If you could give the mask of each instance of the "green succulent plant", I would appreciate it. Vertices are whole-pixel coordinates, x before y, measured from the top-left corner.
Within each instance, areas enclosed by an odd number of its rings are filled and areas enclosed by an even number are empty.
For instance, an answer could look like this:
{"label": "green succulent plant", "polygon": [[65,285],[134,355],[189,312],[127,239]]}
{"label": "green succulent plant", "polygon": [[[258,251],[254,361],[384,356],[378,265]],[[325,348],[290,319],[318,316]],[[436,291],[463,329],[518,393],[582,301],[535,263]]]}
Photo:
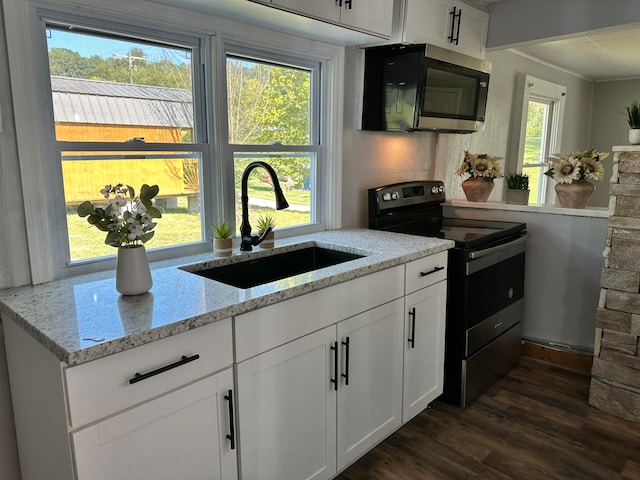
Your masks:
{"label": "green succulent plant", "polygon": [[275,228],[276,224],[274,217],[270,214],[263,214],[258,217],[256,223],[257,228],[260,235],[262,235],[267,229],[267,228],[271,227],[271,229]]}
{"label": "green succulent plant", "polygon": [[528,190],[529,188],[529,179],[528,175],[524,174],[514,173],[516,174],[511,174],[506,176],[507,185],[509,189]]}
{"label": "green succulent plant", "polygon": [[640,129],[640,103],[638,100],[634,100],[626,107],[627,115],[627,119],[630,129]]}
{"label": "green succulent plant", "polygon": [[212,229],[215,239],[226,239],[231,238],[233,233],[233,229],[229,223],[225,220],[220,220],[212,226]]}

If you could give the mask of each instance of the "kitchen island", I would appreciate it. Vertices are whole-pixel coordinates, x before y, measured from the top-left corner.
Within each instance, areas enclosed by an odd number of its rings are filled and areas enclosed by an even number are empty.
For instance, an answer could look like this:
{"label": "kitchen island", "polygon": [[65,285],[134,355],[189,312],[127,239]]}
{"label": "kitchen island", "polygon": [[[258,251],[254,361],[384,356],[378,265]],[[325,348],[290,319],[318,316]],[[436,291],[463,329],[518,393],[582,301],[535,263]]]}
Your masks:
{"label": "kitchen island", "polygon": [[[134,297],[118,296],[112,271],[43,284],[4,290],[0,297],[23,478],[78,479],[126,478],[141,470],[150,478],[255,478],[251,472],[261,472],[262,478],[303,478],[310,470],[319,473],[312,478],[330,478],[422,409],[441,392],[446,278],[446,250],[454,244],[443,240],[367,230],[346,230],[321,233],[278,241],[279,251],[312,244],[360,254],[362,258],[247,289],[228,286],[185,271],[276,253],[260,250],[219,260],[207,254],[151,264],[154,284],[149,293]],[[404,294],[420,292],[423,309],[410,323],[405,312]],[[420,367],[410,371],[419,381],[403,381],[403,365],[410,365],[415,352],[421,352]],[[293,445],[276,435],[293,428],[300,437]],[[421,348],[404,348],[407,334],[419,342]],[[361,394],[372,387],[381,393],[367,398]],[[299,395],[283,396],[295,384]],[[236,448],[244,452],[238,468]],[[335,424],[338,416],[349,421]],[[349,385],[349,374],[358,380]],[[264,458],[281,458],[276,463]]]}

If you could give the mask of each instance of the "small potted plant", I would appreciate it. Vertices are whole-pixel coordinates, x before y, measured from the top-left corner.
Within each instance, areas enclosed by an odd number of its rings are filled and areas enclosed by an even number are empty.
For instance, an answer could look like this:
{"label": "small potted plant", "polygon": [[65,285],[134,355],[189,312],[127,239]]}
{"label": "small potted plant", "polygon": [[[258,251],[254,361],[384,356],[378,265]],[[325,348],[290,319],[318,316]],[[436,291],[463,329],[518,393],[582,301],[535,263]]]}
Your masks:
{"label": "small potted plant", "polygon": [[529,179],[528,175],[521,173],[506,175],[507,190],[506,195],[506,200],[507,204],[527,205],[530,191],[529,188]]}
{"label": "small potted plant", "polygon": [[275,228],[276,222],[271,214],[263,214],[258,217],[257,222],[258,235],[261,237],[270,226],[271,231],[259,245],[260,249],[261,248],[269,249],[274,247],[275,238],[275,234],[273,230]]}
{"label": "small potted plant", "polygon": [[640,103],[638,100],[634,100],[626,107],[627,115],[627,119],[630,130],[629,131],[629,143],[633,145],[640,144]]}
{"label": "small potted plant", "polygon": [[232,255],[232,239],[233,229],[227,220],[221,220],[213,225],[212,229],[214,237],[213,243],[215,256],[227,257]]}

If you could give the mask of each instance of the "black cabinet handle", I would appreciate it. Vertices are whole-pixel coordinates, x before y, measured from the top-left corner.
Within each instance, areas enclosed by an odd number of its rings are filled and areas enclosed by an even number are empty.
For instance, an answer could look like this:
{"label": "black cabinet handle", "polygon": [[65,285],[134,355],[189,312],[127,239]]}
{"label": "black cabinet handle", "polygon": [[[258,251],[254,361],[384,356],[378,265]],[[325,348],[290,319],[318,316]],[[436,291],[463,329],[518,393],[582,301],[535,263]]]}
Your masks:
{"label": "black cabinet handle", "polygon": [[352,9],[352,0],[345,0],[345,7],[349,8],[347,9]]}
{"label": "black cabinet handle", "polygon": [[224,399],[228,401],[229,419],[230,433],[226,435],[226,438],[230,440],[230,449],[233,450],[235,449],[235,429],[234,424],[233,401],[233,391],[229,388],[227,395],[224,396]]}
{"label": "black cabinet handle", "polygon": [[420,272],[420,276],[423,277],[424,277],[437,272],[445,269],[445,267],[444,266],[440,266],[438,267],[434,267],[433,270],[426,272]]}
{"label": "black cabinet handle", "polygon": [[[458,10],[457,7],[454,6],[450,14],[452,16],[451,29],[451,33],[449,37],[447,37],[450,43],[454,43],[458,46],[460,29],[461,17],[461,9]],[[458,20],[457,25],[457,33],[454,38],[454,32],[456,29],[456,19]]]}
{"label": "black cabinet handle", "polygon": [[350,341],[349,337],[346,337],[344,341],[341,341],[342,345],[346,347],[345,356],[345,373],[341,374],[341,375],[345,380],[345,385],[349,385],[349,359]]}
{"label": "black cabinet handle", "polygon": [[408,340],[409,344],[410,344],[412,349],[415,348],[415,339],[416,317],[416,310],[414,306],[409,313],[412,319],[411,333],[411,337]]}
{"label": "black cabinet handle", "polygon": [[196,360],[200,358],[198,353],[190,357],[188,357],[183,355],[180,360],[176,362],[157,369],[144,374],[136,373],[129,381],[130,385],[136,383],[172,369],[183,365]]}
{"label": "black cabinet handle", "polygon": [[337,391],[338,389],[338,377],[339,379],[338,370],[338,343],[336,340],[330,348],[333,352],[334,356],[334,378],[330,379],[331,383],[335,384],[334,385],[334,390]]}
{"label": "black cabinet handle", "polygon": [[343,6],[343,0],[336,0],[336,2],[340,8],[341,7]]}

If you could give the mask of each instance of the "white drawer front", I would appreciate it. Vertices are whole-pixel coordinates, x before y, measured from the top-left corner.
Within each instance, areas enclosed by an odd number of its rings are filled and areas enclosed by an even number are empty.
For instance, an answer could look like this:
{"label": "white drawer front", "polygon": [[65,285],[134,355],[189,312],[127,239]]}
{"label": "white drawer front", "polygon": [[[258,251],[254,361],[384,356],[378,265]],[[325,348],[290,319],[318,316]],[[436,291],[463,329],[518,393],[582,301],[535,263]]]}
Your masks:
{"label": "white drawer front", "polygon": [[443,280],[447,278],[447,269],[448,251],[442,252],[419,259],[406,264],[406,294],[408,294]]}
{"label": "white drawer front", "polygon": [[[225,319],[211,324],[77,366],[65,369],[71,426],[76,428],[137,404],[198,379],[229,366],[233,363],[231,319]],[[132,379],[136,379],[136,374],[150,374],[147,378],[130,383]]]}
{"label": "white drawer front", "polygon": [[404,270],[402,266],[395,267],[309,293],[292,299],[240,315],[235,318],[236,361],[240,362],[261,353],[357,314],[403,296]]}

